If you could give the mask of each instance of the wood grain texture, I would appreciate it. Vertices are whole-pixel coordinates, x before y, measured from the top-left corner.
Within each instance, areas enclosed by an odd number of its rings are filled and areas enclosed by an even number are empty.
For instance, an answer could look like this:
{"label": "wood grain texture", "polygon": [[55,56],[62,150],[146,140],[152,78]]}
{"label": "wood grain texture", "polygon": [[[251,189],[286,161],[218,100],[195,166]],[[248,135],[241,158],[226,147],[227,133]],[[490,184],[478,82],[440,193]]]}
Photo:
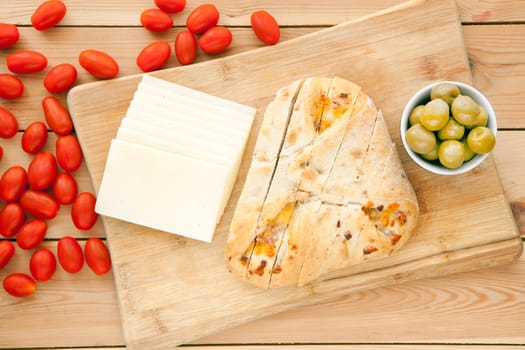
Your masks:
{"label": "wood grain texture", "polygon": [[[279,0],[264,1],[260,0],[253,1],[241,0],[217,0],[213,1],[222,13],[220,23],[227,25],[249,25],[249,17],[252,12],[259,9],[265,9],[272,13],[281,25],[332,25],[355,19],[403,2],[403,0],[385,0],[377,1],[357,0],[349,2],[345,0],[331,0],[319,2],[314,2],[306,0],[288,0],[285,7]],[[71,0],[67,2],[68,12],[60,25],[140,25],[139,18],[142,11],[147,8],[154,7],[152,3],[139,0],[128,1],[124,6],[122,3],[97,0],[87,3],[82,0]],[[467,23],[500,22],[513,22],[525,20],[525,6],[522,1],[498,0],[457,0],[461,21]],[[30,17],[39,2],[35,0],[20,0],[14,1],[2,0],[5,4],[0,7],[0,16],[4,21],[24,25],[30,24]],[[205,0],[188,1],[186,10],[173,16],[176,25],[184,25],[187,16],[193,8],[207,1]]]}
{"label": "wood grain texture", "polygon": [[[266,292],[250,289],[240,282],[229,279],[222,265],[222,248],[234,200],[230,204],[212,245],[207,246],[107,218],[105,225],[114,263],[126,337],[130,348],[157,347],[184,341],[236,324],[294,306],[326,300],[342,294],[382,285],[509,262],[520,254],[522,247],[491,160],[470,174],[453,179],[428,175],[409,162],[402,154],[406,169],[414,184],[421,204],[422,214],[418,234],[402,252],[386,260],[330,275],[331,279],[298,289]],[[416,2],[396,10],[330,29],[277,46],[192,66],[154,73],[168,80],[184,81],[186,85],[257,107],[265,106],[277,89],[294,79],[313,74],[340,74],[365,87],[386,115],[393,139],[398,142],[397,121],[404,102],[417,87],[429,81],[444,78],[470,81],[469,73],[464,49],[453,3],[441,1]],[[102,175],[108,144],[116,130],[140,78],[132,77],[78,87],[70,93],[69,103],[96,188]],[[246,172],[250,150],[253,146],[256,126],[240,174],[241,180]],[[317,63],[318,53],[327,48],[334,54]],[[447,44],[421,47],[415,44],[424,39],[420,35],[431,42]],[[472,224],[482,227],[483,235],[472,235]],[[402,80],[407,83],[393,89],[390,82]],[[195,79],[196,71],[207,76],[207,80]],[[408,18],[412,19],[410,29],[402,25]],[[468,183],[485,190],[478,191],[461,183]],[[237,197],[242,185],[238,182],[233,198]],[[470,198],[470,207],[465,209],[463,198]],[[467,214],[474,209],[479,217],[473,218]],[[137,262],[143,260],[152,261],[147,267]],[[200,303],[199,296],[212,302]],[[443,222],[453,222],[455,226],[445,226]],[[352,277],[340,278],[351,273]],[[248,317],[243,310],[250,310]],[[363,38],[362,31],[369,33]]]}
{"label": "wood grain texture", "polygon": [[[0,293],[0,348],[19,348],[56,346],[71,347],[83,344],[90,346],[103,345],[123,345],[117,299],[111,272],[103,276],[97,276],[85,264],[80,272],[73,274],[65,272],[57,262],[57,271],[50,281],[37,283],[37,292],[30,297],[22,299],[10,296],[2,289]],[[10,272],[20,272],[30,274],[28,262],[33,251],[18,250],[4,271],[0,271],[0,275],[2,279]],[[45,242],[44,246],[56,254],[56,242]],[[82,248],[85,242],[80,241]]]}
{"label": "wood grain texture", "polygon": [[[504,345],[498,346],[491,345],[490,347],[481,345],[460,345],[456,344],[452,345],[398,345],[394,344],[390,345],[372,344],[374,345],[352,344],[326,344],[308,345],[288,344],[282,345],[273,344],[269,345],[235,345],[235,349],[242,350],[256,350],[275,349],[282,350],[286,349],[295,350],[309,350],[318,349],[321,345],[323,349],[332,350],[345,350],[349,349],[354,350],[412,350],[416,349],[421,350],[447,350],[451,349],[470,350],[521,350],[524,348],[518,345],[514,346],[508,346]],[[95,348],[83,348],[83,350],[113,350],[126,349],[123,347],[113,347],[109,348],[101,347]],[[218,349],[216,346],[200,346],[199,349],[204,350]],[[43,350],[68,350],[64,348],[54,348],[52,349],[40,349]],[[179,348],[189,348],[192,346],[184,346],[184,345]]]}
{"label": "wood grain texture", "polygon": [[463,30],[468,51],[475,86],[483,92],[492,103],[498,118],[498,128],[525,128],[525,118],[523,118],[523,111],[522,104],[525,98],[525,40],[525,25],[507,26],[464,26]]}
{"label": "wood grain texture", "polygon": [[[476,25],[462,27],[469,60],[475,85],[490,99],[498,115],[498,127],[503,128],[525,128],[525,123],[522,113],[525,96],[525,64],[522,59],[525,55],[525,25],[501,26]],[[81,29],[81,36],[78,28],[62,27],[45,34],[38,32],[31,28],[20,28],[21,39],[14,49],[0,51],[0,71],[7,71],[4,56],[18,48],[32,48],[47,54],[50,67],[65,62],[75,65],[79,71],[78,85],[96,80],[80,67],[77,61],[78,54],[87,47],[97,48],[111,53],[119,63],[121,70],[120,76],[141,73],[135,63],[134,58],[142,48],[155,39],[165,40],[172,43],[178,31],[174,29],[166,33],[154,35],[141,28],[87,27]],[[25,85],[25,92],[22,98],[14,101],[0,101],[1,106],[10,109],[17,117],[22,130],[31,122],[44,119],[40,104],[42,99],[49,94],[43,86],[44,72],[21,77]],[[232,46],[223,54],[216,56],[211,56],[199,53],[196,61],[201,62],[258,48],[263,46],[254,36],[250,28],[232,28],[234,39]],[[323,29],[318,27],[282,28],[281,42]],[[178,63],[173,54],[164,68],[178,67]],[[56,96],[64,103],[66,93]],[[102,40],[110,35],[111,41]],[[130,35],[135,40],[129,41]]]}

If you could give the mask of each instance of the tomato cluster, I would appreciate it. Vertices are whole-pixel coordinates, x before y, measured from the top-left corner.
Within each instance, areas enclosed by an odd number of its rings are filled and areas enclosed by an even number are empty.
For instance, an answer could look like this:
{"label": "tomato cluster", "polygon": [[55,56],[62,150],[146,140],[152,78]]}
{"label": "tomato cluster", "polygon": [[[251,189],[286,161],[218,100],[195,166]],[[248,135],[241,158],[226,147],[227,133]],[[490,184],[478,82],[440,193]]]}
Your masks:
{"label": "tomato cluster", "polygon": [[[73,123],[68,110],[57,97],[51,95],[43,98],[41,106],[46,122],[36,121],[27,126],[21,137],[21,149],[32,157],[28,166],[15,165],[8,168],[0,176],[0,236],[0,254],[0,269],[7,265],[15,253],[15,243],[22,250],[33,250],[29,263],[30,274],[13,273],[3,278],[3,287],[10,295],[22,297],[34,294],[38,282],[48,281],[55,274],[57,259],[65,272],[76,273],[81,269],[85,259],[89,267],[97,274],[107,273],[111,266],[108,249],[99,238],[91,238],[86,241],[83,251],[76,238],[65,236],[58,241],[56,257],[50,249],[40,247],[46,235],[49,222],[57,216],[61,206],[71,205],[71,221],[78,230],[90,230],[98,220],[94,209],[96,200],[92,193],[86,192],[79,193],[74,174],[82,164],[82,150],[73,130]],[[24,85],[19,76],[44,71],[48,66],[48,60],[41,52],[22,49],[7,54],[7,68],[12,72],[0,74],[0,99],[17,99],[24,94]],[[113,58],[103,52],[92,50],[85,50],[79,54],[79,64],[96,78],[112,78],[118,74],[118,66]],[[51,67],[42,83],[50,94],[57,94],[68,91],[77,81],[77,69],[68,62]],[[66,14],[66,7],[61,0],[48,0],[41,4],[30,17],[35,30],[44,31],[58,24]],[[6,108],[0,107],[0,138],[12,138],[18,133],[19,127],[16,116]],[[17,43],[20,35],[16,26],[9,24],[0,24],[0,49],[7,49]],[[57,135],[54,154],[43,149],[48,141],[49,129]],[[0,162],[4,151],[0,146]]]}
{"label": "tomato cluster", "polygon": [[[215,4],[208,3],[197,6],[186,18],[186,29],[182,30],[177,34],[174,45],[175,55],[181,65],[187,65],[193,63],[197,54],[197,45],[204,54],[217,54],[223,52],[231,45],[233,38],[231,31],[226,27],[218,25],[220,13]],[[186,0],[154,0],[157,7],[144,10],[141,15],[140,20],[141,24],[148,30],[156,33],[168,31],[173,25],[173,20],[169,14],[181,12],[186,6]],[[136,64],[144,72],[149,72],[159,69],[165,65],[171,55],[171,49],[169,43],[162,41],[155,41],[143,48],[136,58]],[[260,10],[252,13],[250,19],[252,28],[257,37],[265,44],[272,45],[278,42],[280,37],[280,29],[274,17],[266,11]]]}

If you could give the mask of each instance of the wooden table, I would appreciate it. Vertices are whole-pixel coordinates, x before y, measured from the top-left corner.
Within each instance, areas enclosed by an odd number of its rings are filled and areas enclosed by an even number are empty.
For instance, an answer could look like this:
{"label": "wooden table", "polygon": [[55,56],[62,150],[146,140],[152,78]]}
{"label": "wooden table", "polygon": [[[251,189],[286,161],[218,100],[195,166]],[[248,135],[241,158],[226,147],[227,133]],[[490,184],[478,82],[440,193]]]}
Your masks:
{"label": "wooden table", "polygon": [[[307,307],[243,325],[198,341],[206,350],[227,344],[236,345],[241,349],[285,348],[302,349],[316,348],[345,349],[432,349],[436,348],[501,349],[517,349],[525,343],[525,256],[515,263],[502,267],[420,281],[353,294],[327,304]],[[521,233],[525,238],[525,117],[525,1],[458,0],[458,7],[475,85],[490,98],[496,111],[500,130],[494,156],[504,189]],[[0,348],[124,348],[124,343],[112,273],[98,278],[86,267],[74,276],[59,269],[51,281],[38,284],[38,292],[26,299],[12,298],[0,289]],[[139,25],[140,11],[153,6],[151,1],[87,1],[75,0],[65,1],[69,11],[59,27],[39,33],[30,24],[30,16],[40,1],[28,0],[0,0],[0,21],[19,25],[21,38],[15,48],[35,49],[46,54],[51,66],[66,62],[77,64],[78,53],[85,48],[100,49],[112,54],[120,64],[122,76],[140,72],[135,63],[135,57],[142,47],[156,39],[172,41],[192,8],[205,1],[189,1],[185,12],[173,16],[176,28],[162,34],[151,34]],[[282,40],[286,40],[403,2],[399,0],[354,1],[332,0],[315,2],[302,0],[275,1],[216,0],[215,3],[222,13],[220,23],[232,27],[234,43],[224,56],[261,46],[249,28],[249,15],[254,10],[264,8],[271,12],[282,26]],[[45,72],[22,77],[27,89],[22,98],[13,102],[0,101],[0,105],[9,109],[16,115],[22,131],[31,121],[44,119],[39,102],[47,94],[42,84]],[[102,222],[87,232],[76,230],[70,220],[69,207],[64,207],[55,221],[51,221],[44,245],[55,251],[57,240],[64,235],[72,235],[83,242],[93,236],[104,238]],[[4,152],[0,172],[15,164],[26,166],[31,158],[20,149],[21,132],[11,140],[0,140]],[[28,272],[29,252],[18,249],[15,257],[0,274],[1,278],[13,271]],[[81,191],[94,191],[84,164],[76,174]],[[6,72],[5,57],[13,49],[0,51],[0,72]],[[79,69],[79,84],[94,80],[84,71]],[[50,133],[46,149],[54,151],[54,134]],[[166,67],[173,67],[178,64],[173,56]],[[214,59],[200,53],[198,60]],[[58,96],[65,103],[66,94]]]}

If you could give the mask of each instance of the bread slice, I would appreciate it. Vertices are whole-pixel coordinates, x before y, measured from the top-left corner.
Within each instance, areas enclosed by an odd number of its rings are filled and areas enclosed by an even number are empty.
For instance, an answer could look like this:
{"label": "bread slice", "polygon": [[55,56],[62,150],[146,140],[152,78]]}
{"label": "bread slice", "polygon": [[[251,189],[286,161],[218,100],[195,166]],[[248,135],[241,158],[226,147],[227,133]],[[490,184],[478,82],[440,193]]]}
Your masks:
{"label": "bread slice", "polygon": [[260,288],[270,288],[306,284],[330,272],[390,255],[402,247],[415,228],[419,211],[416,195],[403,169],[382,114],[359,86],[341,78],[312,77],[291,84],[281,89],[266,110],[248,174],[231,223],[225,254],[230,271],[237,276]]}

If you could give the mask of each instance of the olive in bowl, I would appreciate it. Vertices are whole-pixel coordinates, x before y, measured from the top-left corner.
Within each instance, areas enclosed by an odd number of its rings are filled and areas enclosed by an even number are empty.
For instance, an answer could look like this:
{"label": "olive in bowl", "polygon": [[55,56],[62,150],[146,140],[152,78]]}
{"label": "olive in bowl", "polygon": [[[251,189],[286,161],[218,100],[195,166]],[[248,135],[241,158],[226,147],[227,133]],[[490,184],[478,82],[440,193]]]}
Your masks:
{"label": "olive in bowl", "polygon": [[400,126],[401,139],[406,150],[412,160],[425,169],[436,174],[447,175],[461,174],[471,170],[483,162],[494,147],[496,142],[497,124],[495,112],[486,97],[473,87],[464,83],[452,81],[444,81],[430,84],[424,87],[414,94],[408,102],[402,114]]}

